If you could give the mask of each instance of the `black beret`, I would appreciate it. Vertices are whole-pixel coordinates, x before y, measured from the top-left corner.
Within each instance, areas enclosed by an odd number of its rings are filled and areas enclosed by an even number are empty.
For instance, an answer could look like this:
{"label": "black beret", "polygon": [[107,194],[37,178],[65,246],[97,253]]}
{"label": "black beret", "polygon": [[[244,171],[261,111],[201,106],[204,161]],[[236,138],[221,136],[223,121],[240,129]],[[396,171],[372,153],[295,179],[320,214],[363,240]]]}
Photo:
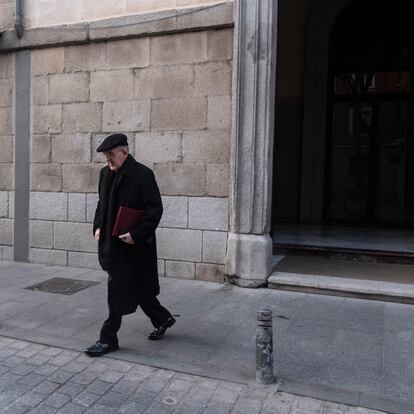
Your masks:
{"label": "black beret", "polygon": [[120,146],[127,146],[128,144],[127,140],[127,136],[123,134],[113,134],[104,139],[104,140],[98,147],[96,151],[99,152],[107,151],[115,147]]}

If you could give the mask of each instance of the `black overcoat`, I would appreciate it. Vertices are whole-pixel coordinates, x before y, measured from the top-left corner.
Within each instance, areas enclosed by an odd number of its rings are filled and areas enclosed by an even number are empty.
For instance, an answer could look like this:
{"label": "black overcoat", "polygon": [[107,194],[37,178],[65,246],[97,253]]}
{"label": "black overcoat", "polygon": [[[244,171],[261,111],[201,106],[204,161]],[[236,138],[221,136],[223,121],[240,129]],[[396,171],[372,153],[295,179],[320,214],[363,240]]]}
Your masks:
{"label": "black overcoat", "polygon": [[[155,231],[161,218],[163,210],[160,193],[152,170],[135,160],[132,156],[128,155],[126,160],[116,174],[113,174],[108,166],[104,167],[100,172],[99,185],[99,199],[96,210],[93,226],[93,234],[100,227],[100,236],[98,244],[99,261],[103,269],[109,273],[108,293],[108,302],[111,309],[122,315],[135,312],[140,302],[143,298],[153,297],[159,294],[159,288]],[[116,213],[119,206],[123,206],[143,210],[144,214],[137,227],[129,230],[135,244],[128,244],[111,235]]]}

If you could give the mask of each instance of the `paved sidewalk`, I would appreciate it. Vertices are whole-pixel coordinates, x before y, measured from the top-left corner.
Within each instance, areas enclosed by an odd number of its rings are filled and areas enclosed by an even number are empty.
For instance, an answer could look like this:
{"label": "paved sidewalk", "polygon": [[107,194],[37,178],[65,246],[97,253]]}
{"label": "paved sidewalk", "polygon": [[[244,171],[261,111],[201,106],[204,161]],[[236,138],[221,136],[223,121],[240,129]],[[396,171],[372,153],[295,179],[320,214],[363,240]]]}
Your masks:
{"label": "paved sidewalk", "polygon": [[47,414],[57,413],[62,414],[110,414],[114,413],[133,414],[147,413],[152,414],[180,413],[185,414],[223,414],[227,413],[252,414],[334,414],[373,414],[378,412],[277,392],[277,386],[244,385],[170,371],[104,357],[92,359],[78,352],[8,338],[0,337],[0,412],[14,414],[26,413]]}
{"label": "paved sidewalk", "polygon": [[[116,359],[213,379],[227,381],[245,386],[255,378],[255,342],[256,310],[265,307],[273,308],[275,373],[280,391],[384,411],[400,413],[414,413],[414,346],[414,306],[364,300],[263,289],[243,289],[228,285],[186,280],[161,278],[161,302],[177,316],[177,322],[162,341],[148,341],[146,335],[152,328],[148,320],[141,312],[125,317],[119,336],[121,349],[111,354],[109,360]],[[80,352],[96,340],[102,321],[106,316],[106,276],[104,272],[86,269],[0,262],[0,335]],[[93,281],[97,284],[70,296],[29,290],[24,288],[52,278]]]}

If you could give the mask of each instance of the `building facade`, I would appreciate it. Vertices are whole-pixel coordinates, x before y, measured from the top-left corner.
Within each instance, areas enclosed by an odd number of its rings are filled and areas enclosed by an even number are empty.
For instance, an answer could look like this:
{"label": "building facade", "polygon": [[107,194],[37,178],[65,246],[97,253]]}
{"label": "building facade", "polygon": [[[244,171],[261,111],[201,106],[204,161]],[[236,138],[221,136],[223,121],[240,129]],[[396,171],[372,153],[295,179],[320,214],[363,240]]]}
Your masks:
{"label": "building facade", "polygon": [[[26,1],[22,10],[22,33],[15,29],[14,8],[19,1],[0,0],[0,159],[0,258],[64,265],[97,267],[96,244],[91,235],[91,222],[97,200],[97,178],[104,161],[94,151],[104,137],[115,131],[128,134],[132,155],[155,171],[166,209],[157,234],[161,276],[220,281],[227,280],[242,286],[263,286],[272,270],[273,236],[280,224],[305,224],[392,225],[410,223],[412,198],[408,191],[412,174],[408,158],[411,152],[410,105],[411,42],[402,7],[391,12],[385,2],[362,4],[349,0],[242,0],[228,1],[184,0]],[[392,38],[385,51],[378,46],[387,38]]]}

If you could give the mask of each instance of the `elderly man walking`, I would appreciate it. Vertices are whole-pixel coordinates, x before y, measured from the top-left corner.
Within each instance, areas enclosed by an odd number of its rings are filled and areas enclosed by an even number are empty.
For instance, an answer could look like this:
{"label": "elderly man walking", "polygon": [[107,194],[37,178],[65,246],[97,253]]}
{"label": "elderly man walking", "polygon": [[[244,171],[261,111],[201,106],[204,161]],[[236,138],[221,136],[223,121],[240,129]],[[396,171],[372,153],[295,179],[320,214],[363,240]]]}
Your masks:
{"label": "elderly man walking", "polygon": [[[98,242],[99,261],[102,268],[108,272],[108,301],[109,315],[102,325],[99,340],[92,346],[86,349],[85,353],[90,356],[100,356],[119,349],[117,333],[121,326],[122,316],[136,311],[138,305],[150,319],[155,329],[149,335],[150,340],[162,339],[166,330],[174,324],[175,320],[169,311],[161,305],[157,298],[160,291],[158,277],[156,243],[155,231],[161,218],[163,210],[160,193],[153,173],[150,169],[136,161],[129,153],[127,138],[124,134],[114,134],[107,137],[97,149],[97,152],[104,152],[107,164],[100,172],[99,185],[99,197],[93,225],[93,233]],[[114,236],[113,231],[119,207],[126,207],[140,212],[141,216],[133,228],[124,229],[119,236]]]}

